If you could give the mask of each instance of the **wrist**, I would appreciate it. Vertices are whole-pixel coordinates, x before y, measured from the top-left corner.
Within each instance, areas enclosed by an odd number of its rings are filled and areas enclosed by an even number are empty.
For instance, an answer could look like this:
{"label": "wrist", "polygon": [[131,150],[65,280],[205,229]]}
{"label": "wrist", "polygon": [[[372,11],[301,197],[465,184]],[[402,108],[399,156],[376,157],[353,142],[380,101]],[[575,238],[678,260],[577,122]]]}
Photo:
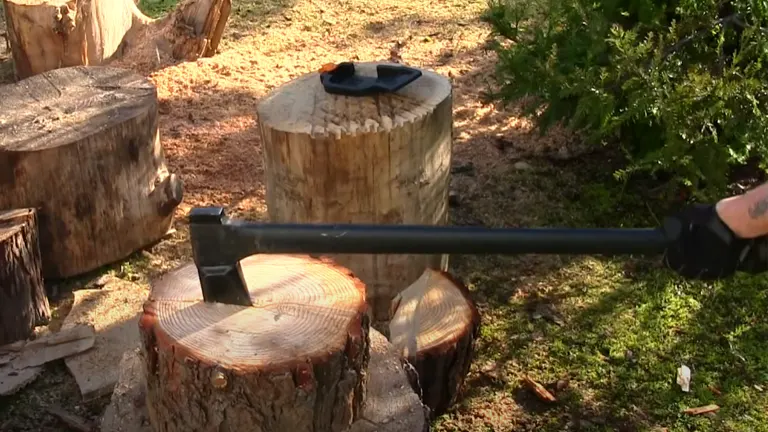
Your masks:
{"label": "wrist", "polygon": [[744,194],[723,199],[716,203],[715,210],[722,221],[733,231],[736,236],[747,239],[757,237],[763,235],[766,230],[767,221],[756,220],[750,217],[750,208],[751,204]]}

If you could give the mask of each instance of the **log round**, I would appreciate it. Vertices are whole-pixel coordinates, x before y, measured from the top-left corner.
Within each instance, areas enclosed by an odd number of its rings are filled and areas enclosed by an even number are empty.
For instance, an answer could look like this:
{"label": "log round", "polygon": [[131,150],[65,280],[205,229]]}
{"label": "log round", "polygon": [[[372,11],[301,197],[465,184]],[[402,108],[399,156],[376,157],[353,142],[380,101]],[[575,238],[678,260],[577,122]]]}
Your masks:
{"label": "log round", "polygon": [[[366,97],[349,97],[326,93],[316,72],[294,80],[275,90],[260,103],[257,111],[264,152],[268,215],[273,222],[290,223],[353,223],[441,225],[447,223],[448,191],[452,150],[452,92],[450,82],[436,73],[425,70],[420,78],[395,93]],[[387,321],[391,299],[420,276],[426,267],[446,269],[448,256],[444,255],[339,255],[331,256],[365,282],[375,321]],[[359,63],[355,65],[357,74],[375,76],[376,63]]]}
{"label": "log round", "polygon": [[360,415],[365,397],[366,373],[369,360],[369,328],[363,283],[347,270],[329,261],[296,255],[253,255],[241,261],[241,273],[254,305],[243,306],[204,302],[196,266],[189,264],[169,273],[154,283],[139,324],[143,342],[147,380],[147,399],[150,419],[156,432],[258,430],[265,432],[292,431],[336,432],[346,430]]}
{"label": "log round", "polygon": [[460,394],[474,356],[474,346],[480,325],[480,315],[470,297],[468,289],[459,281],[446,272],[427,268],[420,278],[400,294],[393,302],[393,317],[389,325],[390,341],[417,371],[424,404],[429,407],[433,416],[440,416],[455,403]]}
{"label": "log round", "polygon": [[0,346],[13,342],[27,339],[32,335],[35,325],[45,325],[50,319],[49,303],[45,292],[41,268],[41,262],[38,239],[35,209],[19,209],[8,211],[0,211]]}
{"label": "log round", "polygon": [[178,60],[193,60],[203,56],[212,56],[217,48],[231,9],[231,0],[183,0],[172,13],[161,19],[153,19],[143,15],[136,6],[134,0],[3,0],[7,26],[7,33],[17,79],[22,79],[36,74],[63,67],[86,65],[103,65],[117,60],[130,67],[157,66],[160,56]]}
{"label": "log round", "polygon": [[0,88],[3,109],[0,116],[0,209],[30,207],[39,209],[39,235],[44,277],[54,279],[78,275],[124,258],[161,238],[172,224],[173,212],[182,199],[182,182],[167,170],[158,132],[156,89],[150,81],[130,71],[105,67],[73,67],[53,70]]}

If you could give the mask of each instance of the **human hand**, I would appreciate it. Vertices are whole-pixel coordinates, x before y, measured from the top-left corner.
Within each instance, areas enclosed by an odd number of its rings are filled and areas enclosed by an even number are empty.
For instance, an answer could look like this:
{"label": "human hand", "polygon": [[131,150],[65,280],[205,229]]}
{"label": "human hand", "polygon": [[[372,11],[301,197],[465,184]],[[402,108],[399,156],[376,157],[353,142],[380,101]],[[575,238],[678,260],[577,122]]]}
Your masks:
{"label": "human hand", "polygon": [[686,208],[679,213],[666,219],[664,225],[666,230],[677,238],[666,251],[664,257],[664,264],[682,276],[689,279],[712,280],[730,277],[737,271],[759,273],[768,270],[768,240],[765,236],[752,239],[745,239],[738,236],[723,221],[718,214],[714,205],[696,204]]}

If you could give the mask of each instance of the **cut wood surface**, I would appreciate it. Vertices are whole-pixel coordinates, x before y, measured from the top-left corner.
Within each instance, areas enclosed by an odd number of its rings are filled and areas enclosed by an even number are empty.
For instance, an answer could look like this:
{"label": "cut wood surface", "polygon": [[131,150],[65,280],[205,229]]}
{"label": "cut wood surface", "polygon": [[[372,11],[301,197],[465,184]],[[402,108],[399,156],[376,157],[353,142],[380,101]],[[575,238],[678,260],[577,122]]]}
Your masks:
{"label": "cut wood surface", "polygon": [[77,383],[83,400],[89,400],[112,393],[118,380],[118,371],[114,366],[120,362],[126,350],[140,347],[138,321],[142,306],[148,295],[148,290],[145,286],[116,278],[106,280],[101,289],[83,289],[75,291],[72,307],[63,324],[62,329],[67,329],[85,324],[94,328],[96,333],[94,348],[79,355],[67,357],[65,361],[66,367]]}
{"label": "cut wood surface", "polygon": [[0,211],[0,345],[26,339],[32,335],[36,325],[46,324],[50,318],[49,305],[44,286],[41,267],[41,259],[38,238],[38,229],[35,209],[16,209],[18,210]]}
{"label": "cut wood surface", "polygon": [[[447,223],[448,193],[452,147],[452,92],[449,80],[426,69],[422,77],[395,93],[368,97],[348,97],[325,93],[317,73],[310,73],[279,87],[262,100],[257,111],[265,162],[266,199],[269,217],[273,222],[294,223],[353,223],[441,225]],[[366,284],[369,303],[376,321],[387,321],[390,302],[394,296],[418,278],[426,267],[447,268],[447,255],[332,255],[335,261],[350,269]],[[375,63],[356,63],[357,74],[376,76]]]}
{"label": "cut wood surface", "polygon": [[[370,329],[370,359],[367,371],[366,401],[361,417],[353,423],[347,432],[425,432],[429,430],[429,423],[427,419],[427,409],[421,402],[419,396],[412,388],[418,384],[412,380],[405,369],[408,365],[380,332]],[[146,386],[143,361],[140,353],[135,351],[127,351],[124,356],[119,368],[120,377],[109,405],[106,409],[101,422],[101,432],[150,432],[152,428],[149,422],[147,407],[145,402]]]}
{"label": "cut wood surface", "polygon": [[196,266],[189,264],[168,273],[154,283],[140,320],[147,380],[147,397],[150,419],[156,431],[223,430],[298,431],[343,431],[360,415],[364,398],[366,371],[369,357],[365,286],[347,270],[329,261],[294,255],[253,255],[241,261],[241,271],[252,300],[252,307],[204,302]]}
{"label": "cut wood surface", "polygon": [[53,70],[10,85],[0,87],[0,98],[3,102],[0,121],[0,209],[28,207],[38,208],[39,241],[43,267],[43,277],[55,279],[78,275],[126,257],[137,250],[162,238],[172,223],[173,211],[182,199],[182,184],[175,175],[168,172],[158,134],[156,89],[150,81],[130,71],[106,67],[73,67]]}
{"label": "cut wood surface", "polygon": [[157,67],[166,58],[181,60],[193,60],[203,56],[212,56],[216,51],[231,9],[231,0],[184,0],[170,15],[157,20],[144,16],[138,9],[133,0],[3,0],[7,25],[7,35],[12,54],[16,76],[20,79],[62,67],[86,65],[103,65],[113,61],[120,61],[122,65],[142,67],[146,66]]}
{"label": "cut wood surface", "polygon": [[389,325],[390,340],[395,347],[416,369],[423,394],[423,400],[435,416],[441,415],[457,400],[474,356],[474,342],[479,330],[480,316],[465,286],[445,272],[427,268],[419,279],[401,293],[393,302],[394,315]]}
{"label": "cut wood surface", "polygon": [[428,408],[424,406],[414,388],[419,391],[418,381],[414,374],[409,374],[406,369],[410,365],[404,361],[394,346],[387,341],[386,337],[372,328],[370,332],[370,359],[368,373],[369,377],[368,381],[365,406],[362,417],[354,423],[349,432],[424,432],[429,431]]}

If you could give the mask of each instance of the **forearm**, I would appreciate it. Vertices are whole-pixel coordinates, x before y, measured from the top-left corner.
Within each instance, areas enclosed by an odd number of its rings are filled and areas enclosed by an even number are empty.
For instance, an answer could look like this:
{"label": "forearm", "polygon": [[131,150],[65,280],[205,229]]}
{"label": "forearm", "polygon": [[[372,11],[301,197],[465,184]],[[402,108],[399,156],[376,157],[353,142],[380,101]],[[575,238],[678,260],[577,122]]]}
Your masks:
{"label": "forearm", "polygon": [[768,234],[768,182],[741,195],[736,196],[723,199],[717,203],[717,211],[721,219],[739,236],[743,238],[752,238]]}

